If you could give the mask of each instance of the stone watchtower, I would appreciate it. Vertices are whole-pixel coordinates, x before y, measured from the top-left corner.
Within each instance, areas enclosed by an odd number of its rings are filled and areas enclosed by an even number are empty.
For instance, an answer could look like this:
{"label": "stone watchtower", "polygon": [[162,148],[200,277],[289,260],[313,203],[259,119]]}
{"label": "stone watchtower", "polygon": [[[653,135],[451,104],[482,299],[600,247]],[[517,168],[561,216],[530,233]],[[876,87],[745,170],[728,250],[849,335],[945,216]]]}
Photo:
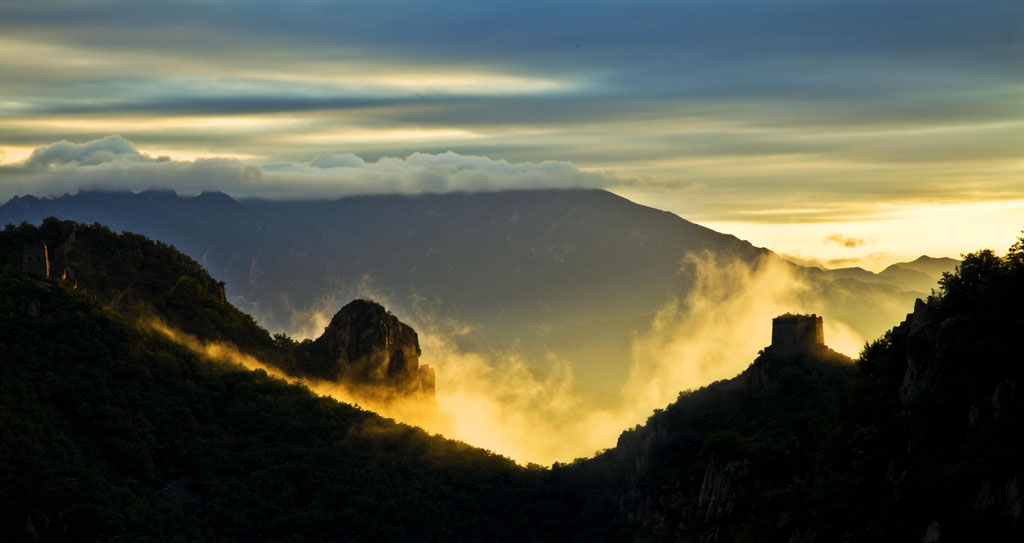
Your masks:
{"label": "stone watchtower", "polygon": [[823,319],[815,314],[805,315],[791,314],[787,313],[774,318],[772,322],[772,342],[771,346],[774,351],[787,353],[807,351],[819,346],[824,346]]}
{"label": "stone watchtower", "polygon": [[44,242],[24,243],[22,272],[37,275],[43,278],[49,278],[50,270],[50,265],[47,247]]}

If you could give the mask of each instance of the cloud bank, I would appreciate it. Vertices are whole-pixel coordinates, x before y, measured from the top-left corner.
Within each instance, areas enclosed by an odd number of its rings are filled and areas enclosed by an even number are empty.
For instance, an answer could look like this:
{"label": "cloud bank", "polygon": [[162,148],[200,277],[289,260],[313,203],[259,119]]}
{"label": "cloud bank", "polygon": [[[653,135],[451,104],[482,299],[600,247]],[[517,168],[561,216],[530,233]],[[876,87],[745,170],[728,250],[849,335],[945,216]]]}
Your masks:
{"label": "cloud bank", "polygon": [[179,157],[213,153],[301,163],[316,155],[346,150],[374,164],[381,158],[452,152],[515,162],[568,161],[582,169],[614,172],[630,180],[631,197],[701,222],[730,221],[765,224],[878,218],[877,203],[966,202],[1024,198],[1019,156],[1024,127],[1020,82],[1024,80],[1024,7],[1019,0],[863,0],[592,1],[585,3],[545,0],[476,3],[471,10],[452,2],[298,0],[293,2],[133,2],[126,0],[85,0],[74,2],[0,2],[0,149],[9,161],[21,160],[36,147],[66,138],[81,142],[116,132],[145,148]]}
{"label": "cloud bank", "polygon": [[565,161],[513,162],[478,156],[464,156],[450,151],[436,154],[413,153],[405,157],[383,157],[371,162],[351,153],[321,154],[306,162],[280,162],[255,166],[236,159],[214,158],[186,161],[146,155],[122,136],[113,135],[81,143],[62,141],[35,149],[25,161],[0,168],[0,199],[26,194],[40,196],[73,193],[83,190],[129,190],[170,189],[182,194],[197,194],[204,191],[223,191],[233,196],[294,199],[313,198],[333,198],[357,194],[370,194],[505,190],[510,189],[604,187],[616,181],[607,175],[582,171]]}

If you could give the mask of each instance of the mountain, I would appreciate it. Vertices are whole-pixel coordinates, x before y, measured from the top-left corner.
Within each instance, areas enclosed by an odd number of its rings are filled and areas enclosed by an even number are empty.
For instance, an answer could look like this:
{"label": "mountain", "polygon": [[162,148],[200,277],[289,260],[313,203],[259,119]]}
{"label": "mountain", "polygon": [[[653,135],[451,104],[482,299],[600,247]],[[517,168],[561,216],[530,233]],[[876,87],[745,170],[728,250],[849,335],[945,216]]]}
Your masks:
{"label": "mountain", "polygon": [[647,423],[623,434],[616,447],[574,468],[579,481],[598,479],[608,483],[590,488],[616,489],[598,498],[639,531],[631,537],[648,541],[1011,541],[1024,536],[1024,495],[1021,491],[1024,409],[1021,382],[1024,373],[1017,340],[1024,331],[1024,241],[1023,237],[1003,259],[986,250],[969,255],[928,300],[918,300],[904,321],[867,347],[853,366],[817,347],[798,356],[766,348],[750,368],[736,378],[680,394],[678,401],[653,415]]}
{"label": "mountain", "polygon": [[952,272],[961,261],[949,258],[934,258],[926,256],[921,256],[913,261],[895,263],[876,274],[859,267],[839,268],[827,271],[833,276],[851,278],[864,282],[890,285],[910,291],[920,292],[926,294],[938,287],[938,282],[945,273]]}
{"label": "mountain", "polygon": [[936,288],[937,279],[942,277],[944,273],[952,272],[960,262],[950,258],[933,258],[926,256],[922,256],[911,262],[898,263],[891,265],[878,274],[891,283],[913,290],[926,290]]}
{"label": "mountain", "polygon": [[539,489],[544,472],[520,467],[492,453],[447,440],[311,393],[308,389],[199,355],[67,283],[44,281],[5,269],[0,272],[0,392],[0,481],[0,539],[7,541],[371,541],[482,540],[498,533],[511,540],[538,540],[558,531],[533,520],[538,504],[548,504],[552,515],[568,514]]}
{"label": "mountain", "polygon": [[956,266],[961,262],[957,260],[945,257],[941,258],[935,258],[927,256],[921,256],[913,261],[894,264],[896,266],[913,270],[932,276],[940,276],[945,273],[953,271]]}
{"label": "mountain", "polygon": [[[49,219],[39,227],[8,228],[0,236],[0,429],[0,536],[3,540],[432,541],[469,540],[548,541],[1015,541],[1023,536],[1020,458],[1024,458],[1024,402],[1019,343],[1024,324],[1024,237],[1002,258],[988,251],[970,254],[927,300],[919,300],[903,322],[866,347],[856,363],[828,348],[819,316],[781,315],[773,321],[772,342],[741,375],[687,392],[640,426],[625,431],[614,448],[570,464],[521,467],[502,457],[387,420],[269,376],[199,353],[159,332],[135,308],[169,305],[168,285],[185,284],[224,305],[216,281],[205,282],[195,262],[169,247],[131,234],[116,235],[100,226],[74,225],[75,242],[118,249],[92,261],[125,273],[90,289],[90,277],[63,238],[50,279],[39,276],[41,241],[64,235],[69,223]],[[354,320],[378,323],[362,330],[377,362],[404,368],[414,353],[411,332],[374,303],[362,301],[343,309],[320,344],[334,353],[363,353],[362,343],[349,341]],[[211,334],[239,333],[246,325],[227,309],[199,312]],[[164,316],[186,323],[206,303],[197,295]],[[397,351],[377,349],[394,341]]]}
{"label": "mountain", "polygon": [[294,376],[321,379],[343,385],[357,395],[377,400],[412,396],[434,396],[434,375],[430,366],[419,366],[420,349],[416,332],[377,303],[355,299],[340,309],[316,341],[296,342],[285,336],[273,337],[249,316],[226,302],[224,283],[216,281],[196,262],[171,246],[131,233],[116,234],[100,224],[86,225],[50,218],[37,227],[31,225],[11,226],[0,232],[0,267],[13,274],[27,269],[31,258],[40,265],[33,265],[34,274],[58,279],[95,297],[121,313],[147,321],[154,321],[206,343],[223,343]]}
{"label": "mountain", "polygon": [[213,277],[225,282],[227,298],[272,331],[315,338],[337,307],[356,297],[378,298],[418,330],[444,335],[462,350],[478,352],[518,352],[535,371],[546,372],[551,359],[568,361],[577,380],[594,391],[615,392],[626,378],[634,339],[647,332],[659,311],[674,300],[685,300],[709,261],[722,267],[740,263],[753,271],[776,264],[808,286],[801,301],[865,338],[878,336],[917,297],[926,295],[934,284],[891,282],[868,272],[857,276],[790,265],[766,250],[601,190],[535,190],[521,191],[347,197],[332,201],[237,201],[219,192],[181,198],[172,192],[112,193],[87,192],[55,198],[20,197],[0,206],[0,223],[38,222],[49,215],[86,223],[100,222],[117,231],[130,230],[172,244],[210,270]]}

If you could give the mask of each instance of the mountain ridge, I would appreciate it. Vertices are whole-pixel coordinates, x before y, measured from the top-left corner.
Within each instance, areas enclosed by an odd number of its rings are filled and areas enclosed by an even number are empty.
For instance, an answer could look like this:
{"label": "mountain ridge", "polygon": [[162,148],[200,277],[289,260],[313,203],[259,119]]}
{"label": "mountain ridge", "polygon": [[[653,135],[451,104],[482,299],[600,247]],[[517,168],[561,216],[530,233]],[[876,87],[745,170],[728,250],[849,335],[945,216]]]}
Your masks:
{"label": "mountain ridge", "polygon": [[376,401],[415,396],[434,397],[434,370],[418,365],[420,349],[416,332],[377,303],[361,300],[350,302],[335,313],[335,320],[345,320],[345,330],[341,332],[329,325],[316,341],[296,342],[283,335],[272,336],[248,315],[226,302],[224,283],[214,280],[197,262],[167,244],[130,233],[115,234],[102,225],[86,225],[50,218],[37,227],[25,224],[16,228],[9,226],[0,233],[0,267],[14,274],[23,264],[22,254],[30,247],[49,247],[53,256],[54,278],[65,281],[124,314],[144,320],[153,318],[204,343],[223,342],[294,377],[321,379],[345,386],[354,394]]}
{"label": "mountain ridge", "polygon": [[[768,346],[740,375],[688,392],[641,424],[622,433],[614,448],[569,464],[523,468],[493,454],[397,424],[255,372],[213,361],[177,344],[64,279],[32,277],[6,261],[0,268],[0,423],[0,469],[8,489],[0,495],[0,532],[9,540],[131,538],[135,540],[259,540],[330,539],[389,541],[505,538],[516,541],[798,541],[946,539],[1015,540],[1022,534],[1021,466],[1024,401],[1017,345],[1024,322],[1024,242],[1023,238],[1002,258],[989,251],[973,253],[899,324],[865,348],[855,365],[808,335],[801,348]],[[51,219],[42,227],[59,231],[63,223]],[[167,247],[153,255],[176,255]],[[11,242],[10,228],[0,241]]]}
{"label": "mountain ridge", "polygon": [[[873,277],[856,277],[787,265],[772,253],[728,234],[718,233],[667,212],[640,205],[606,191],[553,189],[475,193],[356,196],[324,201],[227,200],[228,196],[174,197],[169,193],[82,193],[45,200],[22,198],[0,206],[0,222],[38,221],[52,215],[88,223],[98,221],[116,230],[130,230],[173,244],[227,283],[227,298],[272,330],[300,337],[315,337],[337,307],[354,298],[370,297],[401,313],[417,330],[443,335],[462,351],[499,356],[512,352],[543,374],[549,355],[568,362],[581,386],[602,393],[613,393],[626,376],[623,362],[631,357],[634,337],[645,333],[667,301],[685,299],[691,292],[698,273],[686,255],[707,255],[722,263],[737,262],[755,271],[765,264],[780,264],[809,286],[808,297],[835,321],[841,321],[862,337],[875,337],[903,313],[902,308],[931,290],[911,291]],[[473,334],[460,333],[471,322]]]}

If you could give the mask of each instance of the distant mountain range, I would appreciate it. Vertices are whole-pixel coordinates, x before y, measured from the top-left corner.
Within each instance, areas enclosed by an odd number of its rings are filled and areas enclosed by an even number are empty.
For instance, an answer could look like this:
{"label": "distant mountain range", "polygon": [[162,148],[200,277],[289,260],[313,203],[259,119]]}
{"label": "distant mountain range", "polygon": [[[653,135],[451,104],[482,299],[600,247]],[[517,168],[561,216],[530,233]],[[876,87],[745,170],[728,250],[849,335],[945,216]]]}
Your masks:
{"label": "distant mountain range", "polygon": [[86,223],[100,222],[116,230],[128,230],[170,243],[200,262],[216,278],[225,281],[228,298],[270,330],[318,337],[331,313],[350,299],[368,295],[400,313],[418,330],[447,332],[461,349],[480,351],[518,351],[539,371],[544,371],[549,355],[570,361],[580,382],[594,390],[610,392],[624,379],[632,338],[648,329],[657,311],[672,299],[685,298],[694,282],[694,268],[684,260],[687,255],[712,255],[715,259],[753,266],[778,262],[812,286],[808,294],[821,312],[850,326],[863,338],[875,337],[903,314],[910,303],[936,286],[937,277],[957,264],[950,259],[923,259],[893,266],[878,275],[858,268],[826,271],[792,265],[765,249],[600,190],[538,190],[501,192],[348,197],[330,201],[236,200],[220,192],[184,198],[171,192],[115,193],[87,192],[55,198],[19,197],[0,206],[0,223],[38,222],[49,215]]}
{"label": "distant mountain range", "polygon": [[842,277],[848,277],[867,282],[891,285],[907,290],[916,291],[927,293],[936,288],[938,279],[946,272],[951,272],[960,261],[948,257],[934,258],[927,256],[921,256],[913,261],[892,264],[880,272],[874,273],[859,267],[837,268],[828,270],[831,275]]}

